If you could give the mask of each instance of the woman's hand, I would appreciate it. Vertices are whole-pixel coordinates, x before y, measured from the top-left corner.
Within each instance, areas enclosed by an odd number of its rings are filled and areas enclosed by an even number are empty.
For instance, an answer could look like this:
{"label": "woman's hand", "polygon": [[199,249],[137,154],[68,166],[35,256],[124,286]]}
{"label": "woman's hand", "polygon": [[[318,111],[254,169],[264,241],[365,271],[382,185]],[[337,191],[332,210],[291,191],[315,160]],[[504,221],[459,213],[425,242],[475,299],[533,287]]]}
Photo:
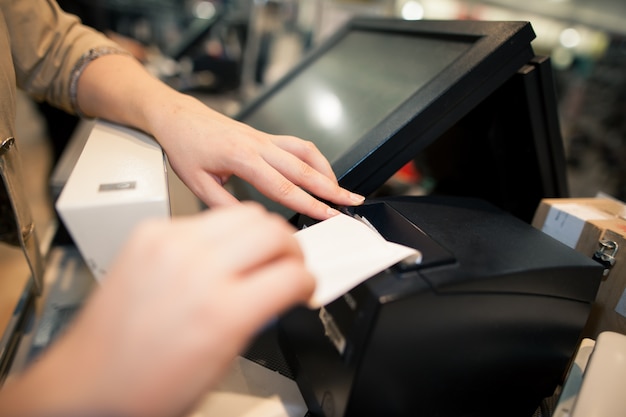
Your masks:
{"label": "woman's hand", "polygon": [[[186,185],[202,200],[211,207],[234,204],[238,201],[222,187],[233,174],[247,181],[268,197],[300,213],[319,219],[330,218],[338,212],[313,196],[340,205],[357,205],[363,203],[363,198],[340,187],[328,161],[311,142],[289,136],[269,135],[214,111],[196,99],[173,90],[147,73],[139,63],[127,56],[111,55],[98,58],[87,66],[78,83],[78,104],[85,114],[106,119],[138,128],[154,136],[164,149],[173,168]],[[109,83],[102,80],[116,80]]]}
{"label": "woman's hand", "polygon": [[313,143],[291,136],[269,135],[213,111],[193,98],[180,95],[169,119],[157,118],[153,132],[165,150],[173,168],[189,188],[208,205],[212,207],[236,203],[236,199],[222,187],[232,174],[245,180],[271,199],[298,212],[321,220],[336,215],[337,211],[310,195],[307,191],[319,198],[342,205],[360,204],[364,199],[340,187],[328,161],[318,150]]}

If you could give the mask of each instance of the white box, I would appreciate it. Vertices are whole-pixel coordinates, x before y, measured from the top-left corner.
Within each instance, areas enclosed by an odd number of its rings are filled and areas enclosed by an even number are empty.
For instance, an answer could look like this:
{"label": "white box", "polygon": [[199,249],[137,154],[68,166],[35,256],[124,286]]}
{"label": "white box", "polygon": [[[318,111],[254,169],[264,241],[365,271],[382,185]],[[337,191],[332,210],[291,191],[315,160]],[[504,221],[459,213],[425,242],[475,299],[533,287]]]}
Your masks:
{"label": "white box", "polygon": [[150,218],[166,218],[170,216],[167,164],[161,148],[153,138],[138,131],[99,120],[94,126],[76,163],[56,203],[56,210],[88,266],[97,280],[101,279],[133,228],[142,220]]}

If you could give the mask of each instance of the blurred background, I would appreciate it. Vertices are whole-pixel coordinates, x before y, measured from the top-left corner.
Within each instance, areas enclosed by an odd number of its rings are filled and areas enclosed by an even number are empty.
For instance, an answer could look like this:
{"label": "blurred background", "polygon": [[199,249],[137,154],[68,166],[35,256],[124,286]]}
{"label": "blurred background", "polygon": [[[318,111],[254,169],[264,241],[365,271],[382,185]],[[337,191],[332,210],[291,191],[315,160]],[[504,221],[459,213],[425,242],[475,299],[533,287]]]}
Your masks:
{"label": "blurred background", "polygon": [[[538,36],[533,44],[536,54],[550,56],[554,67],[561,128],[567,155],[570,192],[572,197],[593,196],[600,192],[626,200],[626,41],[626,3],[622,0],[528,0],[524,1],[502,0],[478,1],[464,0],[142,0],[60,0],[61,7],[82,17],[84,22],[116,38],[130,49],[158,76],[176,88],[195,95],[224,113],[233,115],[261,90],[274,82],[353,15],[393,16],[409,19],[529,20]],[[43,108],[56,159],[73,127],[72,121]]]}
{"label": "blurred background", "polygon": [[[626,3],[621,0],[527,0],[523,2],[508,0],[475,1],[471,0],[122,0],[60,0],[60,6],[82,18],[85,23],[105,32],[129,48],[156,75],[178,89],[197,96],[211,106],[228,115],[234,115],[244,104],[290,69],[310,50],[322,42],[352,16],[361,15],[398,17],[407,19],[529,20],[538,36],[533,44],[536,54],[550,56],[554,67],[561,128],[567,155],[570,193],[572,197],[590,197],[600,192],[626,200],[626,80]],[[78,121],[44,105],[36,105],[44,117],[45,132],[52,143],[52,165],[58,160]]]}

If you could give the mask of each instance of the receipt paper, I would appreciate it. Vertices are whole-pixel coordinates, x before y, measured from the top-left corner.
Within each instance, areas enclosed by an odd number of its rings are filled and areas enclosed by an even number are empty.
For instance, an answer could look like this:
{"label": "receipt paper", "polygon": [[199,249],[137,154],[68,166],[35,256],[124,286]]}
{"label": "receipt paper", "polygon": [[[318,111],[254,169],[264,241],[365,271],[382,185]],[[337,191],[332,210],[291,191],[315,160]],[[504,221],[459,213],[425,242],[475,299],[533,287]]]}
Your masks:
{"label": "receipt paper", "polygon": [[406,258],[417,253],[416,249],[388,241],[383,237],[364,223],[348,215],[341,214],[298,231],[295,235],[303,251],[307,267],[316,279],[316,288],[312,297],[307,304],[311,308],[318,308],[338,298],[365,280]]}

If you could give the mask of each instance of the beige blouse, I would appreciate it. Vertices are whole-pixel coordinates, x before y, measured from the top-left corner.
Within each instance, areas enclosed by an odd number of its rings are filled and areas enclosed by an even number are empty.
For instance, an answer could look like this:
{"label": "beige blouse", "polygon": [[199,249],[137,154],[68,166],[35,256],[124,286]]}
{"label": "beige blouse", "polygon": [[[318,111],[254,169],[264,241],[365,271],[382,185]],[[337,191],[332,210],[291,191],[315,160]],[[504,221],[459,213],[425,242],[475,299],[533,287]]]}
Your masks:
{"label": "beige blouse", "polygon": [[77,80],[87,63],[103,54],[124,52],[117,44],[100,33],[81,24],[78,18],[63,12],[54,0],[0,0],[0,138],[14,137],[15,101],[16,86],[27,92],[30,96],[39,101],[47,101],[51,104],[71,113],[78,113],[75,98]]}

